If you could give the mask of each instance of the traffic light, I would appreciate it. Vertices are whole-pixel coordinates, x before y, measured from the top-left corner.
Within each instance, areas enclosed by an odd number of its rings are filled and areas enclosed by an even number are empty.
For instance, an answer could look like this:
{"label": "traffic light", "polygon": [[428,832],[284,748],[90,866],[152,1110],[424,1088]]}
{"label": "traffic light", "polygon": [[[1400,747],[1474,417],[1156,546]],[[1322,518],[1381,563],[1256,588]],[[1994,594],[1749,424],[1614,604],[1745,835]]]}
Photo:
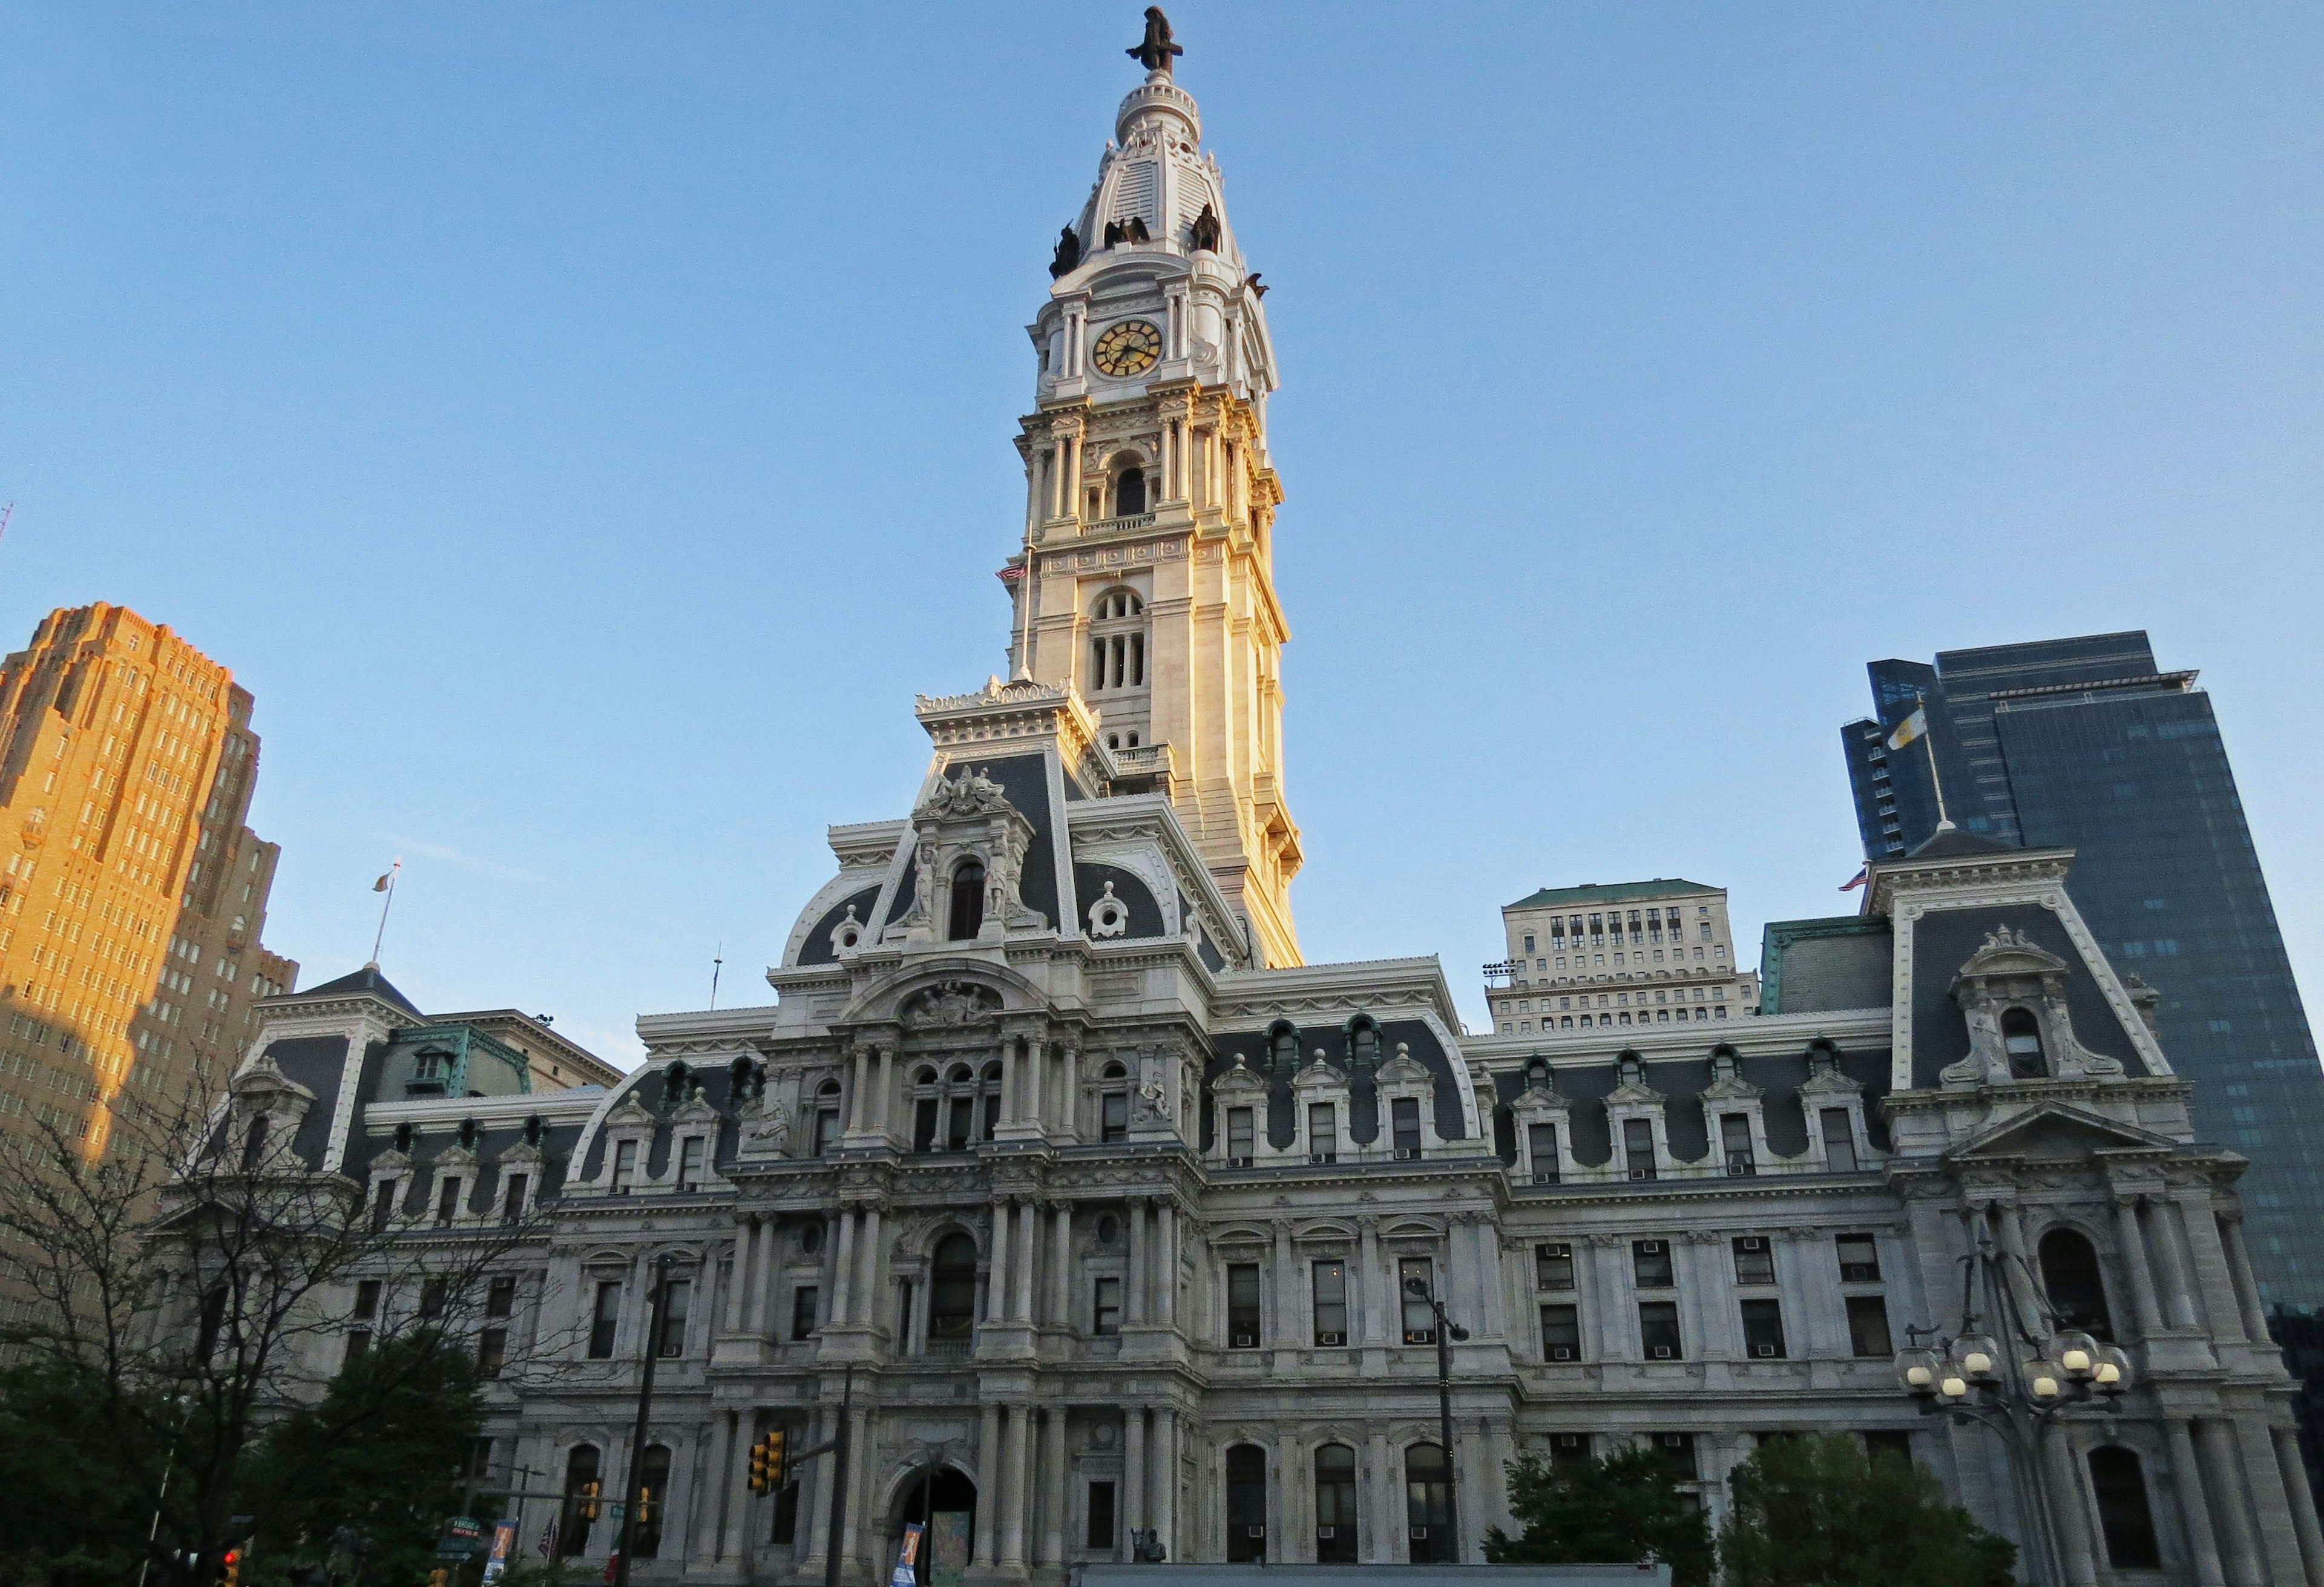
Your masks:
{"label": "traffic light", "polygon": [[216,1580],[218,1587],[237,1587],[243,1551],[239,1548],[229,1548],[221,1554]]}
{"label": "traffic light", "polygon": [[600,1484],[597,1481],[592,1480],[581,1485],[579,1491],[581,1501],[577,1509],[578,1517],[586,1522],[595,1522],[598,1516],[598,1499],[600,1491]]}
{"label": "traffic light", "polygon": [[447,1569],[439,1566],[431,1570],[429,1576],[429,1587],[447,1587],[448,1573]]}
{"label": "traffic light", "polygon": [[767,1440],[763,1437],[750,1446],[748,1486],[754,1494],[762,1494],[770,1490]]}
{"label": "traffic light", "polygon": [[641,1487],[639,1491],[636,1519],[638,1526],[646,1526],[651,1519],[653,1502],[652,1491],[650,1487]]}

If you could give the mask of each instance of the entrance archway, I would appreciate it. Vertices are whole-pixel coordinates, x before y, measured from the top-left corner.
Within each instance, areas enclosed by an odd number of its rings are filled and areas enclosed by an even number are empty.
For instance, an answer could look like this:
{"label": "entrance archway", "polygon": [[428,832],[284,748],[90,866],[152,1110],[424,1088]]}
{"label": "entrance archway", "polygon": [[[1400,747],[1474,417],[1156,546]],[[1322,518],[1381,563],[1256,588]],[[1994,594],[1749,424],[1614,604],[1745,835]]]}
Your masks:
{"label": "entrance archway", "polygon": [[976,1489],[969,1476],[946,1464],[931,1469],[924,1467],[899,1489],[888,1529],[889,1545],[880,1567],[883,1576],[896,1560],[908,1524],[919,1523],[926,1527],[916,1564],[918,1587],[958,1587],[973,1555]]}

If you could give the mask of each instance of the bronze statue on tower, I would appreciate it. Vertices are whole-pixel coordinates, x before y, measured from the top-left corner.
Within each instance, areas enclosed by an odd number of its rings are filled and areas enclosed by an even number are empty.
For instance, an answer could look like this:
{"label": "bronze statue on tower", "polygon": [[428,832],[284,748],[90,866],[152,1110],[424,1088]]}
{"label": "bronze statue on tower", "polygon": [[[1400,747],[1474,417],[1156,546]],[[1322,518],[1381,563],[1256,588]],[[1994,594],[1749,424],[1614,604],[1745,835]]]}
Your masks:
{"label": "bronze statue on tower", "polygon": [[1149,72],[1158,70],[1168,76],[1172,73],[1172,59],[1184,53],[1183,48],[1173,42],[1171,27],[1163,11],[1157,6],[1148,6],[1145,12],[1146,32],[1141,43],[1126,51],[1127,54],[1138,60]]}

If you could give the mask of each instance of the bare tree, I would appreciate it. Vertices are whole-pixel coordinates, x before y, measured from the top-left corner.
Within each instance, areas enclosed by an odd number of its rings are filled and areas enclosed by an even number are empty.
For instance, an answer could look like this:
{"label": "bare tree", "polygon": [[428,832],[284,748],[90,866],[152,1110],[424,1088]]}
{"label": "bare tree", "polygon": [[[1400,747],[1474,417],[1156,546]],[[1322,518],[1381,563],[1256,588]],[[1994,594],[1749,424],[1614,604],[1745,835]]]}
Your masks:
{"label": "bare tree", "polygon": [[[374,1295],[370,1339],[430,1338],[447,1350],[465,1350],[495,1270],[540,1232],[524,1223],[464,1226],[452,1237],[370,1214],[361,1185],[343,1174],[317,1172],[295,1156],[262,1112],[210,1103],[198,1087],[173,1108],[155,1109],[116,1098],[108,1150],[91,1160],[78,1133],[49,1124],[0,1141],[0,1278],[31,1296],[0,1329],[0,1344],[16,1362],[40,1364],[72,1379],[86,1407],[85,1435],[106,1449],[122,1482],[155,1498],[158,1518],[152,1556],[211,1555],[230,1541],[230,1516],[247,1493],[246,1457],[270,1422],[296,1405],[315,1403],[346,1358],[350,1296]],[[359,1437],[364,1418],[401,1385],[389,1372],[360,1397],[333,1396],[336,1435]]]}

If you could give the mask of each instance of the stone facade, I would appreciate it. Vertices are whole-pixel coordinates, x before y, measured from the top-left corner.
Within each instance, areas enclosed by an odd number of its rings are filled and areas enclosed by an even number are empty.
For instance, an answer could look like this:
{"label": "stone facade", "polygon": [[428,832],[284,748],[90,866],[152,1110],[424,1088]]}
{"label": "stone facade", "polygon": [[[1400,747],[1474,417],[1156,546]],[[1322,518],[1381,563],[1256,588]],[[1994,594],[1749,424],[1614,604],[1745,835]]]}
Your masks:
{"label": "stone facade", "polygon": [[1757,975],[1738,966],[1730,929],[1726,890],[1677,879],[1540,890],[1502,909],[1508,957],[1485,968],[1489,1008],[1499,1033],[1588,1040],[1605,1029],[1685,1020],[1709,1022],[1757,1012]]}

